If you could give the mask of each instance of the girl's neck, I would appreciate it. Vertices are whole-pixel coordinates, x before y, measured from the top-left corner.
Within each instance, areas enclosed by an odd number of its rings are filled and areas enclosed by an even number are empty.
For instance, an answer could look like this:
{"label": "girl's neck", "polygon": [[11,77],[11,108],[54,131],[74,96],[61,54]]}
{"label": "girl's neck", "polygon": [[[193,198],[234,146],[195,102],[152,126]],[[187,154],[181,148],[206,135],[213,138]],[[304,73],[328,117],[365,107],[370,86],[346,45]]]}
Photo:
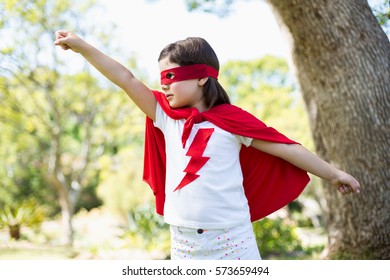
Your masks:
{"label": "girl's neck", "polygon": [[196,108],[198,111],[202,113],[210,109],[203,103],[205,102],[198,102],[200,103],[193,105],[195,106],[191,106],[192,108]]}

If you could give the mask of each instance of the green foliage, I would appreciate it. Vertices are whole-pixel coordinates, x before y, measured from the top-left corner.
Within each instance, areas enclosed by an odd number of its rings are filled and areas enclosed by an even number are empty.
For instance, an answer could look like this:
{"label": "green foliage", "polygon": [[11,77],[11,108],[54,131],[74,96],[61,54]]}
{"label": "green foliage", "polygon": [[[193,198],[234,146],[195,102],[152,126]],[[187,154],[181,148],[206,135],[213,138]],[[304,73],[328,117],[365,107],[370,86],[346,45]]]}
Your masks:
{"label": "green foliage", "polygon": [[313,143],[310,133],[310,129],[304,105],[301,97],[297,90],[293,79],[289,73],[289,69],[285,60],[274,56],[265,56],[257,60],[247,61],[232,61],[228,62],[222,66],[220,81],[227,91],[233,103],[241,107],[250,112],[263,121],[268,125],[273,127],[295,140],[299,142],[309,149],[313,149]]}
{"label": "green foliage", "polygon": [[142,248],[149,250],[159,250],[164,251],[168,256],[170,248],[170,240],[169,225],[164,222],[162,217],[157,214],[151,204],[145,203],[147,204],[140,205],[128,213],[128,225],[122,227],[123,231],[121,237],[129,240],[132,245],[138,244]]}
{"label": "green foliage", "polygon": [[389,37],[390,34],[390,4],[389,0],[368,0],[368,4],[369,4],[378,22]]}
{"label": "green foliage", "polygon": [[29,227],[37,227],[43,222],[46,217],[46,211],[44,207],[39,205],[35,200],[31,199],[23,202],[19,204],[7,205],[0,211],[0,227],[6,227],[9,229],[10,237],[18,240],[21,236],[21,230],[22,226]]}
{"label": "green foliage", "polygon": [[[129,246],[135,246],[143,249],[152,250],[161,250],[168,256],[170,248],[170,240],[169,225],[165,224],[162,217],[156,214],[154,209],[149,202],[138,206],[128,213],[128,225],[120,227],[123,231],[120,237],[129,241]],[[302,243],[295,231],[296,227],[292,222],[279,218],[273,219],[266,218],[253,223],[253,227],[259,249],[263,258],[290,258],[299,255],[303,255],[304,250],[309,254],[319,249],[315,248],[303,248]]]}
{"label": "green foliage", "polygon": [[[56,202],[60,185],[65,193],[80,191],[84,197],[80,201],[89,205],[78,205],[77,208],[98,206],[101,202],[96,196],[95,190],[100,181],[100,176],[103,167],[98,164],[98,158],[115,154],[124,146],[141,142],[144,118],[117,88],[103,86],[98,78],[91,74],[90,68],[85,67],[76,74],[65,74],[70,72],[59,57],[53,45],[54,31],[59,28],[69,28],[69,24],[73,24],[72,28],[84,33],[87,29],[85,24],[92,11],[95,16],[99,10],[92,6],[94,1],[77,1],[71,0],[13,1],[1,0],[3,26],[0,30],[0,36],[8,39],[0,44],[0,127],[1,131],[0,140],[0,205],[23,200],[27,197],[34,196],[38,201],[48,203],[52,214],[58,213],[59,206]],[[73,54],[62,52],[64,59],[69,59]],[[73,68],[75,63],[66,63]],[[101,32],[94,27],[95,34]]]}
{"label": "green foliage", "polygon": [[261,220],[253,223],[253,227],[255,234],[257,243],[259,247],[262,257],[267,258],[274,256],[291,254],[297,251],[301,251],[303,248],[300,240],[296,233],[294,232],[295,228],[293,224],[286,222],[286,220],[279,218],[273,219],[265,218]]}
{"label": "green foliage", "polygon": [[207,13],[212,13],[216,14],[221,17],[228,16],[232,10],[232,4],[236,1],[232,0],[225,0],[221,1],[211,0],[185,0],[188,11],[195,11],[200,10]]}
{"label": "green foliage", "polygon": [[103,203],[103,202],[97,195],[97,186],[100,181],[100,175],[99,177],[100,172],[95,172],[98,174],[88,180],[88,184],[82,189],[81,193],[80,198],[77,202],[76,209],[76,213],[80,211],[82,209],[90,210],[94,208],[100,207]]}
{"label": "green foliage", "polygon": [[[38,144],[34,139],[32,134],[23,132],[24,124],[22,116],[17,112],[9,110],[4,110],[0,116],[0,149],[0,209],[8,205],[21,203],[29,197],[34,197],[39,204],[45,204],[54,210],[52,213],[56,211],[56,205],[54,196],[50,189],[46,188],[47,185],[42,176],[41,171],[38,167],[41,159],[37,156]],[[3,99],[4,104],[9,104],[8,101]]]}
{"label": "green foliage", "polygon": [[143,161],[143,151],[142,146],[127,145],[128,147],[120,149],[116,155],[112,156],[104,156],[99,159],[99,163],[102,168],[101,171],[99,184],[97,188],[97,195],[103,202],[106,208],[113,212],[125,217],[127,213],[138,206],[151,201],[153,198],[153,194],[149,186],[142,181],[143,164],[139,164]]}

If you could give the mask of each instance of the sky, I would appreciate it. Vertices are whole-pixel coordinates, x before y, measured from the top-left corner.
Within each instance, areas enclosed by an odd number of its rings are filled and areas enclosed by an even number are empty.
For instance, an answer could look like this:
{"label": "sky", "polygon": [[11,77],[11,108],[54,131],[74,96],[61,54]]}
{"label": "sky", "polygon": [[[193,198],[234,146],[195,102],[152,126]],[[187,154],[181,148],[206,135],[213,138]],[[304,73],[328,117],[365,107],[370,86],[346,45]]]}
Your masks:
{"label": "sky", "polygon": [[231,60],[252,60],[269,54],[281,57],[287,57],[288,47],[281,35],[279,27],[269,6],[264,1],[235,1],[233,10],[229,16],[221,18],[213,14],[207,14],[201,11],[193,12],[188,12],[185,6],[185,0],[133,0],[129,1],[121,0],[98,0],[104,8],[104,20],[117,24],[116,36],[112,39],[124,49],[126,53],[135,53],[140,68],[145,70],[152,79],[158,79],[159,73],[157,59],[160,52],[167,44],[192,36],[202,37],[208,41],[216,52],[221,64]]}

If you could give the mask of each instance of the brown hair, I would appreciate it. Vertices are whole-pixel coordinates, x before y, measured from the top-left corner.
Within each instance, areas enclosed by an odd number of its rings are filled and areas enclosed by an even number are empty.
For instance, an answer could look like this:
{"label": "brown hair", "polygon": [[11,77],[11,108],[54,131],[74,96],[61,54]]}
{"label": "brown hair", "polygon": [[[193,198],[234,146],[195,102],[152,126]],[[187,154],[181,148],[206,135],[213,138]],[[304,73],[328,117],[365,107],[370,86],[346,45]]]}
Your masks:
{"label": "brown hair", "polygon": [[[190,37],[167,45],[160,53],[158,61],[168,57],[170,62],[179,64],[181,66],[196,64],[205,64],[211,66],[219,71],[219,62],[217,56],[212,48],[205,39],[198,37]],[[226,103],[230,104],[230,100],[225,90],[215,78],[210,77],[203,87],[203,94],[206,106],[209,108]]]}

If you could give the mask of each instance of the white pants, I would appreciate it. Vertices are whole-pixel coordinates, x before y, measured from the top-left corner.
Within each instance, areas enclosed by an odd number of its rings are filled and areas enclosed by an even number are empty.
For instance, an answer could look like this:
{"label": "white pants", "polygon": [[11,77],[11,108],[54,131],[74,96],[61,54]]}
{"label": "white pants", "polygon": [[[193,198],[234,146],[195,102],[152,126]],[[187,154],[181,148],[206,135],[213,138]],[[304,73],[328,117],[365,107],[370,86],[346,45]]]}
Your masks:
{"label": "white pants", "polygon": [[171,260],[184,260],[188,259],[199,260],[261,260],[260,254],[257,245],[252,226],[250,222],[240,226],[228,229],[198,229],[174,226],[170,225],[171,237]]}

